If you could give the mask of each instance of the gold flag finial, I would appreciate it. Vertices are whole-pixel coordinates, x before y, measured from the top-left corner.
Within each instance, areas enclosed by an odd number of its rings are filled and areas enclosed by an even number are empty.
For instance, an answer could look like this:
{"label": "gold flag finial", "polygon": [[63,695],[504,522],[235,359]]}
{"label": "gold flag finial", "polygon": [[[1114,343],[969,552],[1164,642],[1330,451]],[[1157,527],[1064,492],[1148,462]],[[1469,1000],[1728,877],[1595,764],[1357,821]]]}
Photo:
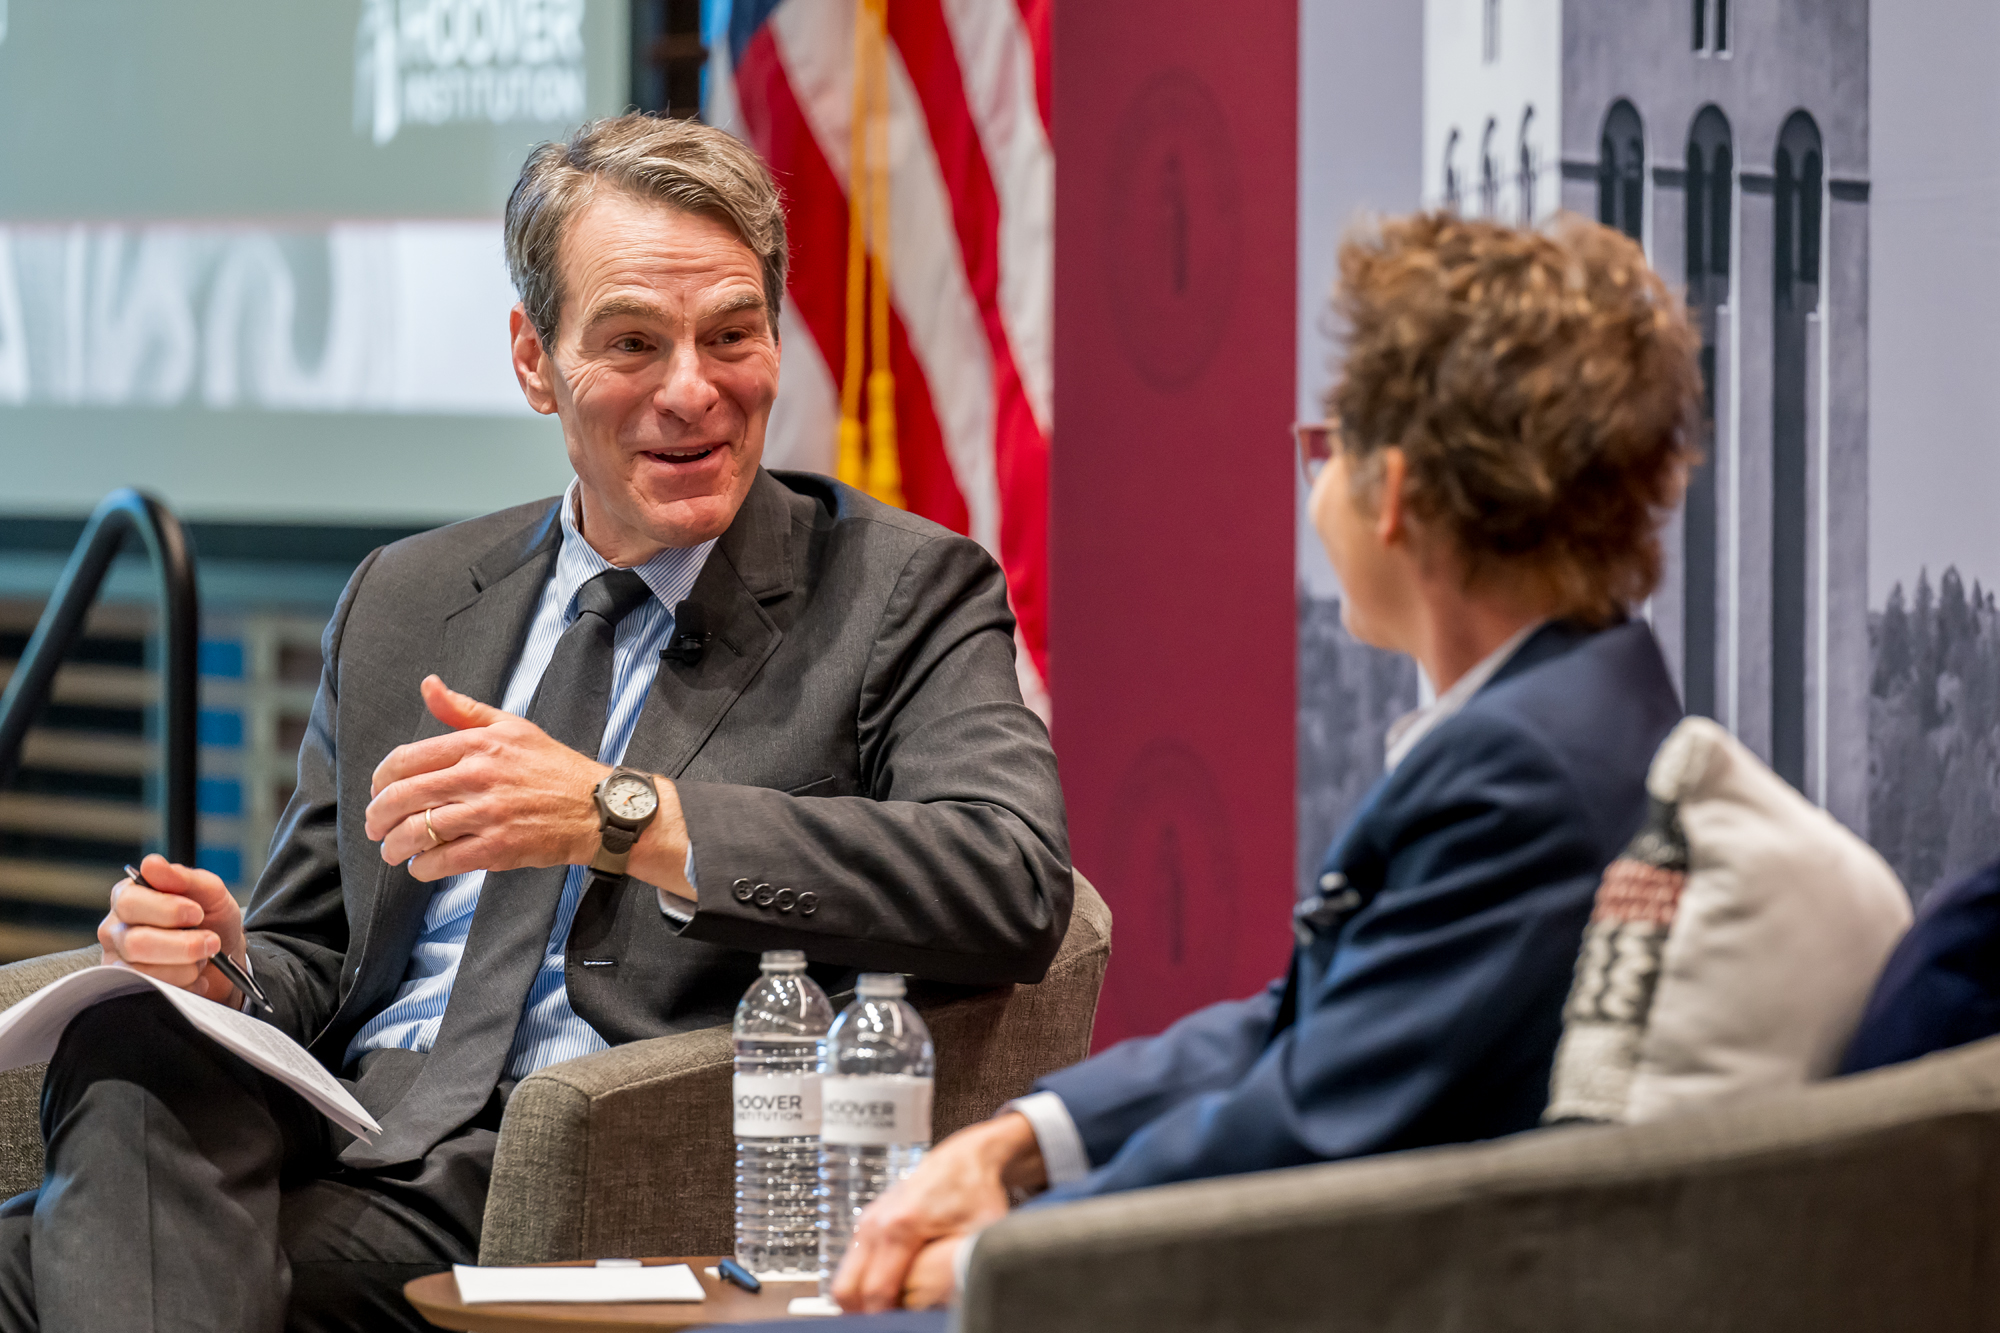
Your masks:
{"label": "gold flag finial", "polygon": [[[891,366],[889,124],[887,0],[861,0],[856,11],[853,112],[850,141],[848,258],[845,348],[837,455],[838,478],[897,508],[904,504],[895,414],[895,382]],[[866,429],[862,420],[864,382],[866,389]]]}

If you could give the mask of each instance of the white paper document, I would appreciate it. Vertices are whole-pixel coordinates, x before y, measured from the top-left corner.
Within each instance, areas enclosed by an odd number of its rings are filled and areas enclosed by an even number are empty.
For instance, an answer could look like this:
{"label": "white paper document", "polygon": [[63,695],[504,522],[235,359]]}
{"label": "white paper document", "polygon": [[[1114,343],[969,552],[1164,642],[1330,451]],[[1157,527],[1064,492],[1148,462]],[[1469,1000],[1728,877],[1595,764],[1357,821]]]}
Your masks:
{"label": "white paper document", "polygon": [[470,1304],[502,1302],[523,1303],[700,1302],[706,1299],[705,1289],[687,1264],[638,1267],[483,1267],[453,1265],[461,1303]]}
{"label": "white paper document", "polygon": [[105,999],[153,988],[167,997],[191,1024],[229,1051],[293,1089],[335,1123],[365,1139],[380,1132],[380,1126],[337,1079],[291,1038],[268,1023],[122,966],[93,966],[67,975],[0,1013],[0,1071],[50,1060],[70,1020],[82,1010]]}
{"label": "white paper document", "polygon": [[815,1295],[792,1299],[788,1304],[787,1314],[793,1317],[836,1317],[845,1313],[837,1303],[826,1297]]}

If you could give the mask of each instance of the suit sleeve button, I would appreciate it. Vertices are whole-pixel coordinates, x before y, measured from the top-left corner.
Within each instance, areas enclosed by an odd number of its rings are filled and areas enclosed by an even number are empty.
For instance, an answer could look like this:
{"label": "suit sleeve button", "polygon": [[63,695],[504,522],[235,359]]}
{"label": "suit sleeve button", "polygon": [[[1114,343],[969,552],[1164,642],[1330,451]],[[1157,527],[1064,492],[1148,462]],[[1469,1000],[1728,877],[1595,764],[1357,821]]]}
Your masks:
{"label": "suit sleeve button", "polygon": [[794,890],[788,887],[782,887],[776,891],[775,904],[780,912],[791,912],[794,908],[797,897]]}
{"label": "suit sleeve button", "polygon": [[775,892],[772,886],[768,884],[760,884],[755,887],[754,894],[756,904],[761,907],[768,907],[774,902]]}
{"label": "suit sleeve button", "polygon": [[797,906],[799,913],[803,916],[809,916],[815,912],[819,899],[815,891],[804,891],[797,895]]}
{"label": "suit sleeve button", "polygon": [[747,902],[752,898],[754,891],[751,881],[746,878],[739,878],[733,882],[733,895],[739,901]]}

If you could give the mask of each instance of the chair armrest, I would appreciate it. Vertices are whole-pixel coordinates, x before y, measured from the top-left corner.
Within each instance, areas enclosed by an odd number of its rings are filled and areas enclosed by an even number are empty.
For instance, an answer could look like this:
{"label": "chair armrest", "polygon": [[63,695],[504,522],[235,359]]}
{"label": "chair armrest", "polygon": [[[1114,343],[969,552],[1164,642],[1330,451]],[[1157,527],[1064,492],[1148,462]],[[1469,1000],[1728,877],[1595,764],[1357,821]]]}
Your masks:
{"label": "chair armrest", "polygon": [[1014,1214],[979,1237],[959,1323],[963,1333],[1239,1329],[1388,1333],[1446,1328],[1659,1333],[1695,1328],[1879,1330],[1981,1326],[2000,1255],[2000,1038],[1903,1066],[1642,1126],[1544,1129],[1499,1141],[1150,1189]]}
{"label": "chair armrest", "polygon": [[[522,1263],[615,1256],[729,1253],[734,1243],[732,1048],[730,1028],[719,1026],[629,1044],[542,1069],[520,1082],[509,1101],[499,1136],[481,1240],[482,1263]],[[1043,1074],[1084,1057],[1110,946],[1111,913],[1083,876],[1063,946],[1042,984],[979,991],[919,986],[910,992],[937,1041],[938,1065],[933,1127],[936,1138],[984,1117]]]}
{"label": "chair armrest", "polygon": [[992,1115],[1006,1101],[1026,1094],[1040,1077],[1085,1059],[1110,950],[1111,912],[1082,875],[1077,873],[1074,908],[1064,943],[1041,983],[976,991],[917,983],[909,997],[924,1016],[936,1044],[937,1070],[933,1131],[936,1140]]}
{"label": "chair armrest", "polygon": [[[38,1064],[0,1072],[0,1198],[39,1186],[43,1168],[43,1146],[39,1123],[39,1106],[45,1065]],[[0,1010],[4,1010],[69,973],[100,962],[101,948],[92,946],[0,965]]]}
{"label": "chair armrest", "polygon": [[[522,1080],[510,1097],[500,1132],[481,1238],[482,1263],[523,1263],[599,1257],[733,1252],[734,1240],[733,1044],[729,1027],[719,1026],[628,1044],[547,1067]],[[985,1116],[1086,1040],[1089,1020],[1070,1019],[1067,1033],[1044,1026],[1057,999],[1036,987],[1003,987],[923,1006],[941,1053],[934,1130],[938,1137]]]}
{"label": "chair armrest", "polygon": [[733,1131],[730,1091],[734,1055],[729,1027],[719,1026],[626,1044],[547,1067],[522,1080],[509,1099],[499,1136],[481,1240],[481,1263],[510,1264],[593,1257],[732,1252],[733,1246]]}

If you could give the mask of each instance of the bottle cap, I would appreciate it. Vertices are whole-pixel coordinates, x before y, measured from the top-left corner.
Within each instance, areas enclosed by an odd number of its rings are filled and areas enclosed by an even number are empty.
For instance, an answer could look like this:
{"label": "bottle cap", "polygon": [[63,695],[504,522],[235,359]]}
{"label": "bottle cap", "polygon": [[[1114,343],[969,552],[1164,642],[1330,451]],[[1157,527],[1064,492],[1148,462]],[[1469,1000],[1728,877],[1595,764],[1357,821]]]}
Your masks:
{"label": "bottle cap", "polygon": [[900,973],[863,973],[856,983],[856,994],[860,996],[894,998],[904,997],[906,990],[905,979]]}
{"label": "bottle cap", "polygon": [[764,973],[779,972],[796,972],[803,971],[806,965],[806,954],[799,950],[772,950],[762,952],[760,960],[760,968]]}

